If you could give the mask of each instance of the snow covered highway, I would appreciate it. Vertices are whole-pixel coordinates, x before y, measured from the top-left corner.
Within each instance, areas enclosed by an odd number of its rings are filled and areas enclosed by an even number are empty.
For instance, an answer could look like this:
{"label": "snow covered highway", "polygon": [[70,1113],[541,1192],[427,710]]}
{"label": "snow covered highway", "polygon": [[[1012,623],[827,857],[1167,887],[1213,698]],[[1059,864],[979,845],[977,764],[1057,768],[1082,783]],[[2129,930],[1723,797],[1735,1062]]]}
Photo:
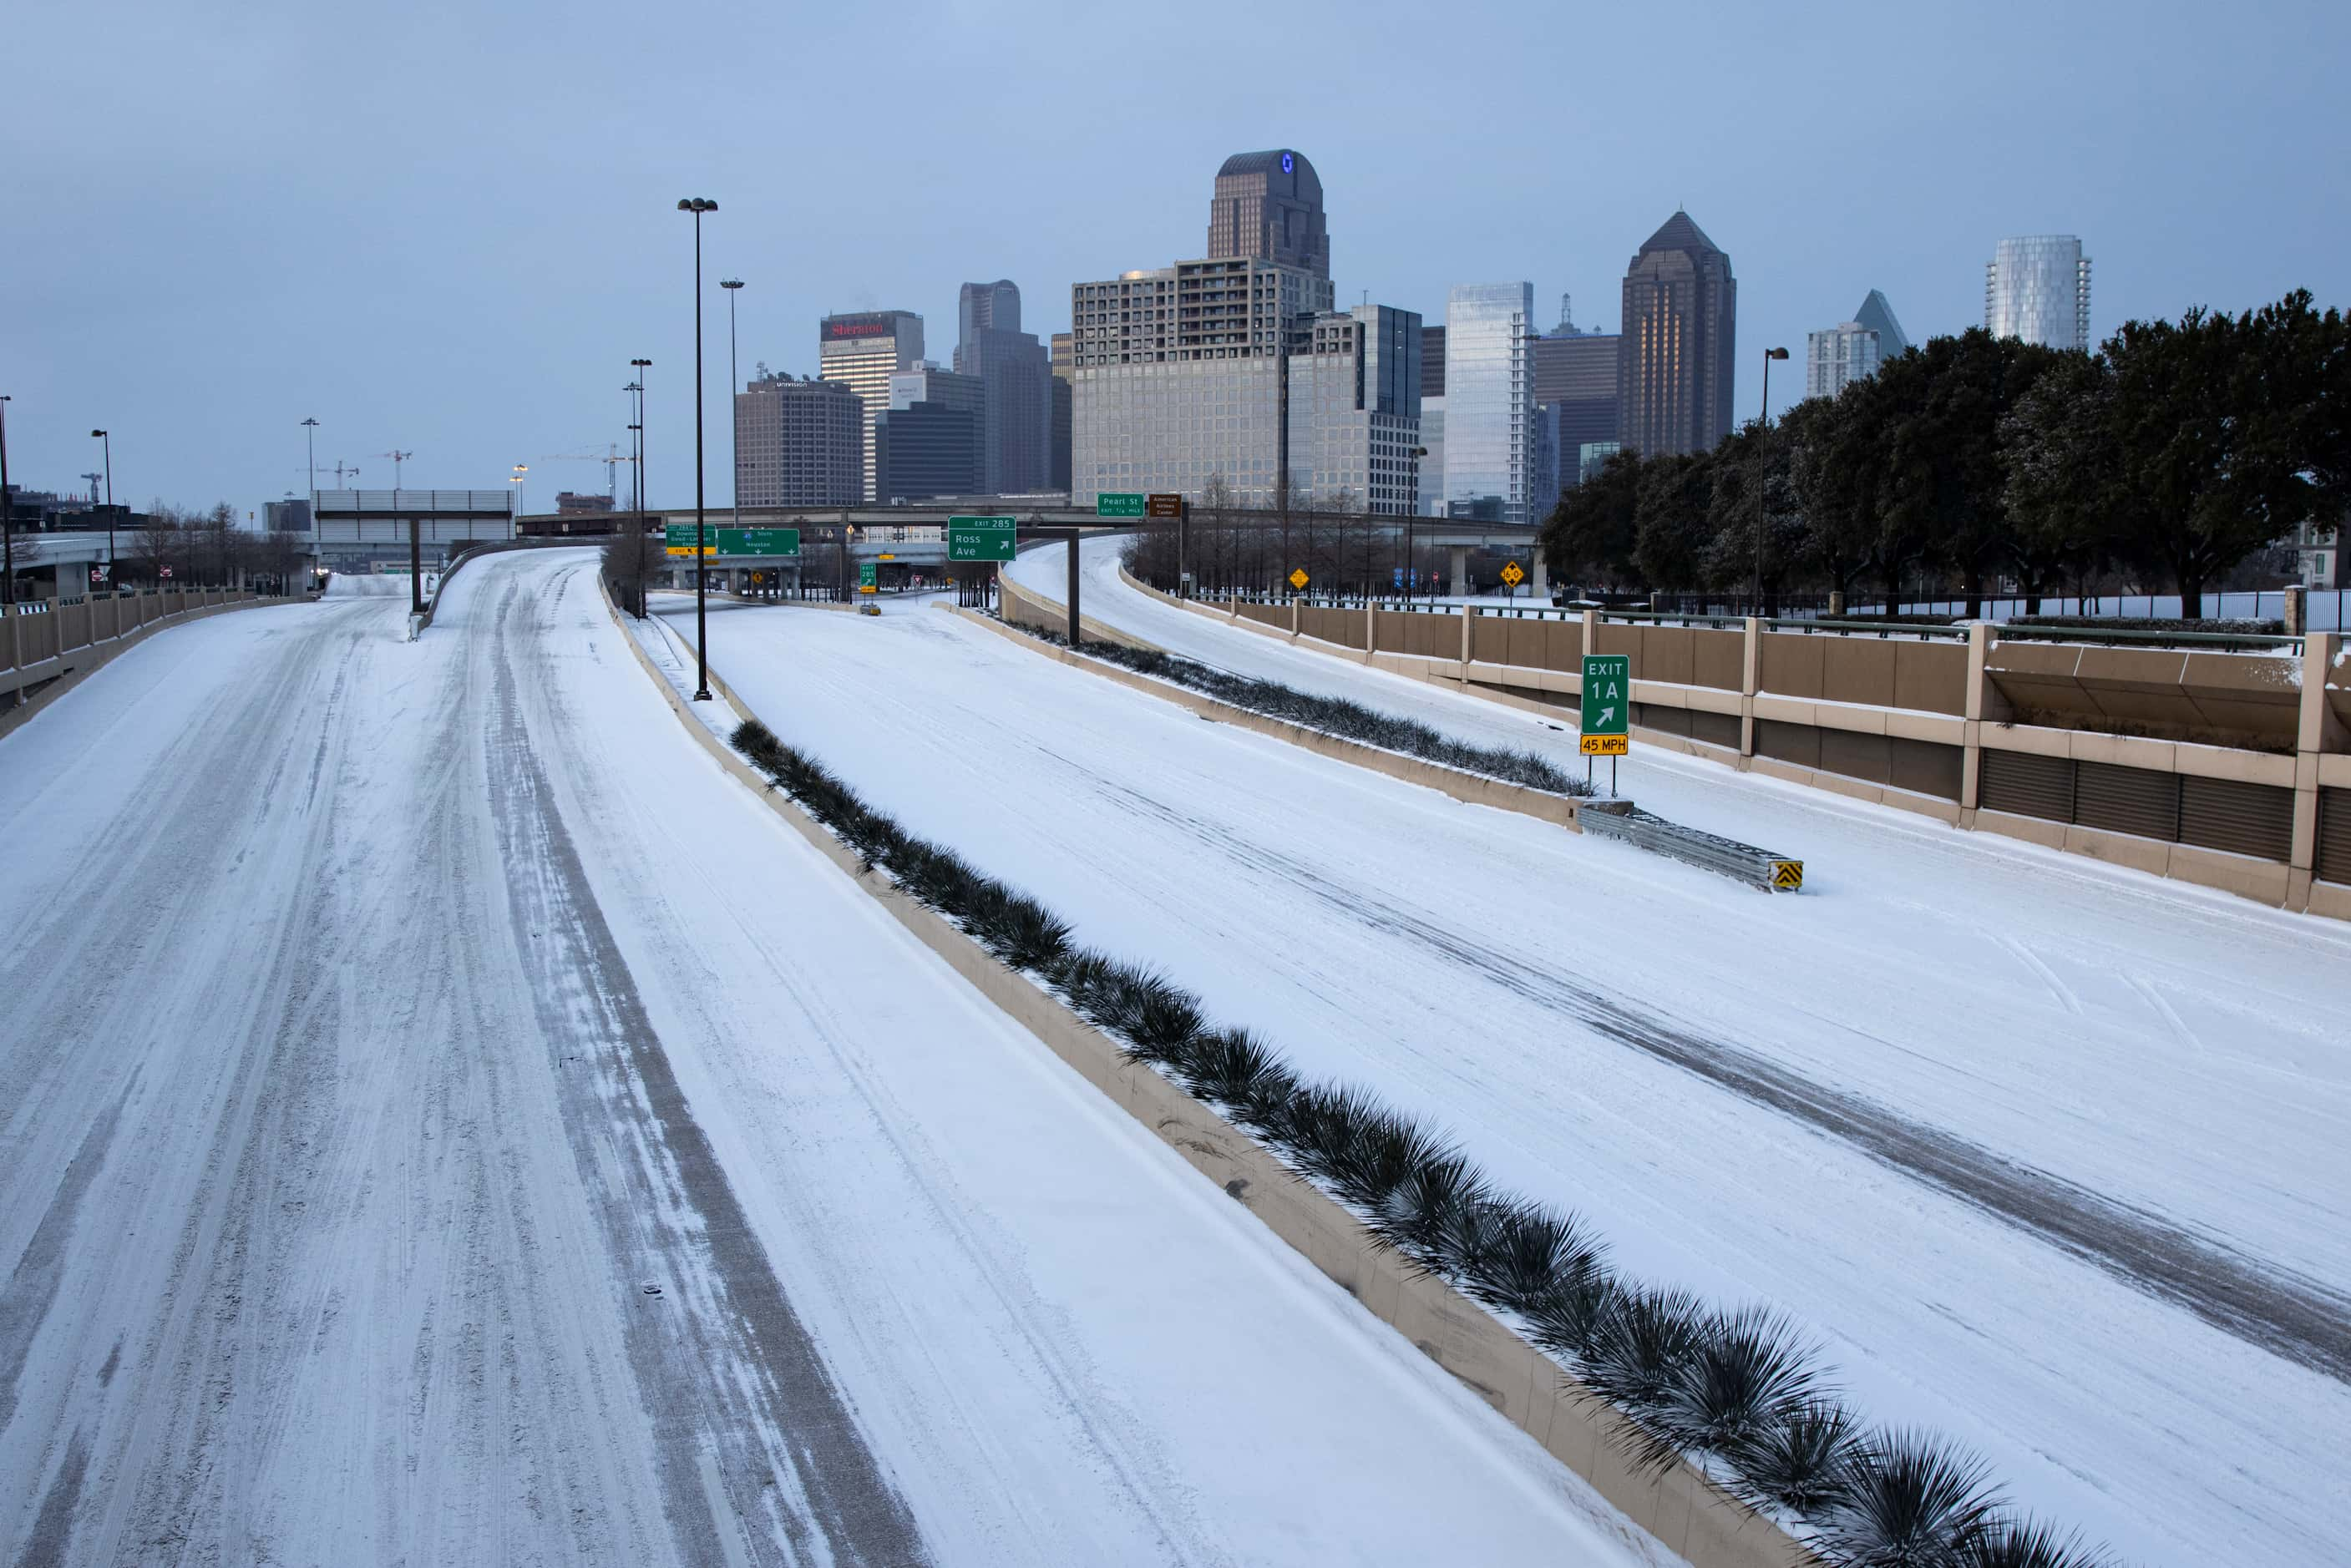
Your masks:
{"label": "snow covered highway", "polygon": [[[1507,1188],[1583,1210],[1635,1272],[1728,1301],[1766,1301],[1819,1333],[1862,1408],[1883,1421],[1928,1423],[1984,1452],[2021,1501],[2147,1562],[2333,1563],[2351,1414],[2351,1159],[2342,1137],[2351,1085],[2339,1001],[2351,936],[2334,926],[1636,747],[1625,790],[1660,814],[1805,857],[1809,894],[1776,900],[1637,851],[1468,805],[1188,713],[1047,659],[946,613],[909,606],[876,620],[801,610],[713,609],[711,663],[781,736],[827,762],[882,808],[1044,899],[1096,947],[1157,963],[1228,1022],[1261,1030],[1304,1069],[1360,1084],[1444,1125]],[[1574,737],[1538,718],[1214,623],[1122,587],[1110,542],[1086,548],[1086,614],[1210,663],[1421,718],[1453,734],[1573,760]],[[1058,547],[1024,556],[1014,573],[1058,598],[1063,566]]]}
{"label": "snow covered highway", "polygon": [[[0,741],[0,1542],[10,1563],[1514,1563],[1631,1564],[1668,1559],[1474,1396],[1378,1324],[986,1002],[690,742],[605,612],[584,550],[489,556],[454,577],[423,639],[404,643],[405,591],[238,612],[157,635]],[[751,611],[713,615],[714,628],[879,649],[978,632],[951,621]],[[810,722],[796,673],[761,714],[789,732]],[[944,722],[913,755],[932,771],[967,733]],[[1061,803],[1014,796],[1016,813],[1050,826]]]}

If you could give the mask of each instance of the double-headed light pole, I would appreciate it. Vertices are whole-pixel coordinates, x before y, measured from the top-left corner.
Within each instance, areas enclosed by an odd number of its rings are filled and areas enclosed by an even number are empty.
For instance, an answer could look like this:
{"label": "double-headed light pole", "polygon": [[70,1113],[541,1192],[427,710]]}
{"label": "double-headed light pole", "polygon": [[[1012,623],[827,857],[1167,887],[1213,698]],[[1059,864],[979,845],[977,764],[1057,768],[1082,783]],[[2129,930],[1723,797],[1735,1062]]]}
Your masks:
{"label": "double-headed light pole", "polygon": [[1766,516],[1765,493],[1768,483],[1767,458],[1764,435],[1769,421],[1769,379],[1771,362],[1790,358],[1789,350],[1783,347],[1773,347],[1763,351],[1763,391],[1761,418],[1758,426],[1754,457],[1757,477],[1757,493],[1754,599],[1757,615],[1763,609],[1763,542]]}
{"label": "double-headed light pole", "polygon": [[12,400],[6,395],[0,395],[0,603],[14,607],[15,599],[13,549],[13,501],[7,483],[5,426],[6,405]]}
{"label": "double-headed light pole", "polygon": [[692,213],[695,221],[695,268],[694,276],[695,348],[696,534],[695,538],[695,561],[697,685],[694,701],[711,701],[706,662],[706,545],[705,507],[704,425],[701,225],[702,214],[717,210],[717,202],[707,198],[688,198],[678,201],[676,209]]}
{"label": "double-headed light pole", "polygon": [[[746,286],[739,277],[721,280],[721,287],[726,291],[729,306],[730,374],[730,415],[739,386],[737,353],[737,299],[738,292]],[[739,492],[741,482],[741,469],[736,423],[730,416],[730,462],[734,477],[730,485],[731,524],[738,532],[741,526]]]}

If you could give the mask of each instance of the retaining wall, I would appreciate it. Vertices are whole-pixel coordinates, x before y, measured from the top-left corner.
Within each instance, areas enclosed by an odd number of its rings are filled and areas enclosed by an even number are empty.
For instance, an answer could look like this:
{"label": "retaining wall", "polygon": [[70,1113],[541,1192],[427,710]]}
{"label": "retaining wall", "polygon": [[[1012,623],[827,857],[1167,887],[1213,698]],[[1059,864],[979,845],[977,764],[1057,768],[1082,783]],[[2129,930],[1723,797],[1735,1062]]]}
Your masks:
{"label": "retaining wall", "polygon": [[[1739,629],[1662,627],[1472,607],[1438,612],[1176,599],[1123,573],[1136,589],[1188,611],[1553,717],[1580,706],[1582,653],[1624,653],[1633,659],[1633,725],[1646,742],[1979,830],[1991,831],[2295,909],[2351,919],[2351,666],[2337,670],[2341,633],[2310,633],[2300,654],[2213,653],[2001,640],[1989,624],[1967,628],[1965,640],[1772,631],[1750,618]],[[2105,732],[2122,726],[2160,730],[2176,735]]]}
{"label": "retaining wall", "polygon": [[21,724],[38,710],[157,629],[254,605],[298,602],[290,598],[266,597],[244,589],[175,589],[146,594],[76,601],[49,600],[0,607],[0,696],[12,701],[0,714],[0,735]]}

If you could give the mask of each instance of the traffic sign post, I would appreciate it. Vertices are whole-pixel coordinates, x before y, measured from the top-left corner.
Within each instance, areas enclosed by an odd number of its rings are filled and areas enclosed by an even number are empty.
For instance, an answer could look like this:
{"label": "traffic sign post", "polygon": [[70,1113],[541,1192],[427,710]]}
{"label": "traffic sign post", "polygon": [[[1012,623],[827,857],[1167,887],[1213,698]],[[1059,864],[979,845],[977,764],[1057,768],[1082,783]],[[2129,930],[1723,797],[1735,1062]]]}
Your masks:
{"label": "traffic sign post", "polygon": [[[1610,795],[1615,794],[1616,777],[1615,759],[1629,753],[1629,719],[1630,688],[1629,656],[1588,654],[1583,659],[1579,751],[1588,758],[1606,754],[1612,761]],[[1590,763],[1587,760],[1587,781],[1590,776]]]}
{"label": "traffic sign post", "polygon": [[1143,493],[1097,493],[1097,516],[1102,518],[1140,518],[1144,516],[1146,498]]}
{"label": "traffic sign post", "polygon": [[1145,515],[1154,519],[1174,519],[1176,524],[1178,559],[1178,596],[1184,597],[1190,597],[1190,575],[1188,571],[1187,506],[1181,493],[1153,493],[1145,498]]}
{"label": "traffic sign post", "polygon": [[878,594],[878,562],[871,559],[859,562],[859,576],[858,591],[862,594]]}
{"label": "traffic sign post", "polygon": [[1011,562],[1017,555],[1017,520],[1010,515],[950,516],[947,526],[948,562]]}
{"label": "traffic sign post", "polygon": [[[800,531],[797,528],[742,528],[705,525],[703,553],[705,557],[798,557],[800,554]],[[671,523],[664,527],[664,551],[668,556],[692,557],[695,553],[695,524]]]}
{"label": "traffic sign post", "polygon": [[1310,580],[1309,576],[1302,567],[1293,569],[1288,579],[1295,590],[1302,591],[1307,586]]}
{"label": "traffic sign post", "polygon": [[1525,578],[1525,573],[1516,561],[1507,561],[1499,574],[1501,579],[1510,591],[1510,597],[1514,599],[1516,587]]}

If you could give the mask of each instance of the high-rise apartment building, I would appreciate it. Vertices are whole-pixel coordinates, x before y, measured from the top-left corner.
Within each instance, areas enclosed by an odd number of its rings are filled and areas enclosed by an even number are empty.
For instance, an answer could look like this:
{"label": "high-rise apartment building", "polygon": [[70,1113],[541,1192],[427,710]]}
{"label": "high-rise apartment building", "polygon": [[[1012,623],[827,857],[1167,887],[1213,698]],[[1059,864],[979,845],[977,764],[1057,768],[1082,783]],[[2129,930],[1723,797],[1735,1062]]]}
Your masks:
{"label": "high-rise apartment building", "polygon": [[1083,505],[1100,491],[1174,491],[1197,497],[1215,477],[1238,505],[1273,505],[1286,459],[1285,365],[1313,317],[1330,309],[1332,284],[1302,269],[1253,257],[1199,260],[1072,286],[1072,501]]}
{"label": "high-rise apartment building", "polygon": [[1650,455],[1709,451],[1733,428],[1736,287],[1729,255],[1715,245],[1684,212],[1678,212],[1638,249],[1623,283],[1622,336],[1618,357],[1618,439],[1623,445]]}
{"label": "high-rise apartment building", "polygon": [[1806,397],[1834,397],[1850,382],[1870,378],[1884,361],[1906,352],[1910,346],[1882,292],[1872,289],[1853,319],[1831,328],[1807,334]]}
{"label": "high-rise apartment building", "polygon": [[863,500],[876,496],[872,430],[875,420],[889,406],[889,378],[925,358],[923,319],[917,313],[890,310],[829,316],[821,319],[820,336],[820,379],[846,384],[862,401],[864,451],[861,464]]}
{"label": "high-rise apartment building", "polygon": [[1051,410],[1050,371],[1046,348],[1034,336],[1021,331],[1019,288],[1008,279],[989,284],[964,284],[959,303],[959,337],[954,352],[955,370],[978,378],[984,388],[982,409],[983,472],[977,494],[1029,493],[1046,486],[1049,475]]}
{"label": "high-rise apartment building", "polygon": [[1421,327],[1416,316],[1380,306],[1334,311],[1320,183],[1304,157],[1288,151],[1238,155],[1219,171],[1211,212],[1209,257],[1073,286],[1069,367],[1071,391],[1071,498],[1081,505],[1102,492],[1174,491],[1198,500],[1215,485],[1237,505],[1259,507],[1344,494],[1355,507],[1409,512],[1416,496]]}
{"label": "high-rise apartment building", "polygon": [[1540,521],[1552,498],[1541,495],[1541,445],[1536,425],[1531,284],[1457,285],[1448,294],[1445,349],[1444,505],[1447,514],[1519,524]]}
{"label": "high-rise apartment building", "polygon": [[2085,255],[2078,236],[2041,235],[2002,239],[1986,270],[1985,327],[1992,335],[2062,349],[2087,350],[2091,346],[2091,259]]}
{"label": "high-rise apartment building", "polygon": [[1331,275],[1329,243],[1320,179],[1304,155],[1287,149],[1235,155],[1228,159],[1216,175],[1206,252],[1209,257],[1260,259],[1299,268],[1327,281]]}
{"label": "high-rise apartment building", "polygon": [[1055,333],[1050,339],[1050,427],[1047,490],[1065,494],[1071,490],[1074,359],[1073,334]]}
{"label": "high-rise apartment building", "polygon": [[863,500],[865,441],[862,400],[843,382],[772,375],[757,378],[734,398],[739,504],[751,507],[844,505]]}

